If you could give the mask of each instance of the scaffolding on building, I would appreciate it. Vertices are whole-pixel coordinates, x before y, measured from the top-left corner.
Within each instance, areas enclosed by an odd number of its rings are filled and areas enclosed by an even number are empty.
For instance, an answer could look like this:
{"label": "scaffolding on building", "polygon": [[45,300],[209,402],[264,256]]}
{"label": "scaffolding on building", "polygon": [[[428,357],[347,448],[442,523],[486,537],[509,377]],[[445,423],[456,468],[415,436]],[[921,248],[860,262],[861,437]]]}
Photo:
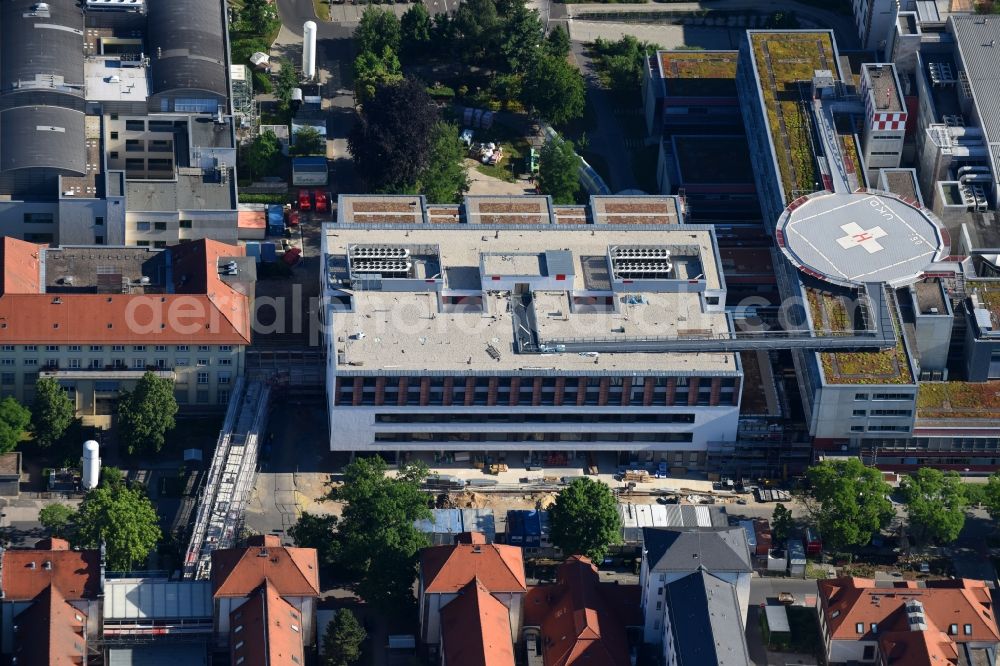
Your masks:
{"label": "scaffolding on building", "polygon": [[184,579],[208,580],[211,569],[211,554],[214,550],[234,547],[241,528],[246,505],[255,481],[259,440],[266,426],[270,387],[260,382],[245,382],[241,377],[235,385],[206,480],[201,492],[198,510],[184,562]]}
{"label": "scaffolding on building", "polygon": [[258,121],[258,108],[254,97],[252,75],[249,68],[244,64],[231,65],[232,94],[234,114],[237,120],[237,130],[252,135],[256,132]]}

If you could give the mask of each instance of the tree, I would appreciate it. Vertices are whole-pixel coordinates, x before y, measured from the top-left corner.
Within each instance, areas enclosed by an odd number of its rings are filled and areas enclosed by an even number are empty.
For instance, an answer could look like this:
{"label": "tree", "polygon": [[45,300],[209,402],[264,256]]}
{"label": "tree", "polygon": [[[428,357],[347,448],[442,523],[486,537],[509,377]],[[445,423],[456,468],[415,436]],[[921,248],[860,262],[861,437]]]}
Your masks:
{"label": "tree", "polygon": [[438,121],[439,113],[423,84],[413,79],[406,79],[395,84],[377,86],[374,96],[363,105],[362,111],[349,136],[348,147],[354,159],[357,173],[370,189],[376,191],[397,191],[413,187],[419,176],[429,165],[433,129]]}
{"label": "tree", "polygon": [[379,85],[391,85],[399,83],[403,78],[399,59],[395,52],[386,47],[380,55],[371,51],[362,51],[354,61],[355,79],[355,94],[357,102],[363,104],[372,98]]}
{"label": "tree", "polygon": [[304,126],[295,131],[293,146],[291,152],[295,155],[326,155],[326,149],[325,138],[316,127]]}
{"label": "tree", "polygon": [[511,0],[509,10],[503,14],[503,25],[500,39],[499,50],[509,71],[520,73],[526,71],[533,61],[543,40],[544,34],[544,28],[539,17],[538,11],[527,7],[525,0]]}
{"label": "tree", "polygon": [[556,125],[565,123],[582,116],[585,104],[585,89],[582,75],[568,60],[546,54],[536,57],[526,72],[522,92],[522,100],[526,106],[533,107],[541,117]]}
{"label": "tree", "polygon": [[5,453],[13,451],[26,433],[31,421],[31,412],[12,397],[9,396],[0,401],[0,453]]}
{"label": "tree", "polygon": [[165,442],[165,433],[175,427],[175,417],[178,407],[173,391],[173,384],[170,379],[158,377],[151,372],[147,371],[132,390],[123,392],[118,402],[117,417],[117,426],[119,441],[125,445],[129,455],[139,451],[159,452]]}
{"label": "tree", "polygon": [[428,201],[434,203],[458,203],[470,186],[466,168],[463,162],[465,151],[460,139],[457,126],[439,121],[432,130],[432,142],[428,167],[420,174],[418,190],[427,197]]}
{"label": "tree", "polygon": [[338,561],[340,549],[340,541],[336,530],[339,519],[333,515],[317,515],[303,512],[295,524],[287,532],[298,547],[315,548],[318,552],[319,559],[322,565],[331,566]]}
{"label": "tree", "polygon": [[345,608],[339,610],[327,626],[323,639],[324,653],[323,662],[324,666],[349,666],[357,662],[361,657],[363,643],[367,637],[367,633],[351,610]]}
{"label": "tree", "polygon": [[873,534],[887,526],[895,514],[888,497],[891,489],[877,469],[865,467],[857,458],[845,460],[825,461],[808,469],[807,477],[811,485],[810,495],[817,505],[813,512],[825,542],[833,548],[847,548],[867,545]]}
{"label": "tree", "polygon": [[995,520],[1000,520],[1000,472],[994,472],[988,479],[983,489],[975,493],[987,510],[991,517]]}
{"label": "tree", "polygon": [[149,499],[137,489],[125,487],[117,488],[102,485],[88,492],[81,504],[76,522],[77,530],[75,545],[84,548],[97,548],[105,542],[108,567],[113,571],[130,571],[136,564],[141,564],[156,547],[161,535],[157,513]]}
{"label": "tree", "polygon": [[427,50],[431,43],[432,20],[425,6],[418,2],[410,7],[402,16],[400,20],[401,44],[401,51],[404,56],[411,57]]}
{"label": "tree", "polygon": [[271,174],[276,171],[281,149],[279,140],[271,130],[266,130],[257,135],[247,148],[245,160],[253,177],[259,177]]}
{"label": "tree", "polygon": [[500,35],[501,22],[494,0],[466,0],[459,5],[451,22],[457,36],[459,52],[466,62],[484,64],[498,53],[497,42]]}
{"label": "tree", "polygon": [[571,44],[567,30],[562,25],[558,25],[550,31],[545,41],[545,47],[547,52],[554,57],[565,58],[569,55]]}
{"label": "tree", "polygon": [[113,490],[119,490],[127,487],[127,481],[125,473],[117,467],[111,466],[104,466],[101,470],[99,483],[99,487],[106,487]]}
{"label": "tree", "polygon": [[907,506],[909,532],[919,541],[935,541],[941,543],[950,543],[956,540],[965,522],[966,496],[963,491],[961,479],[957,472],[946,473],[936,469],[924,467],[904,479],[901,485],[904,501]]}
{"label": "tree", "polygon": [[35,440],[41,447],[49,447],[60,439],[75,419],[75,408],[64,389],[55,378],[44,377],[37,380],[35,387],[35,394],[31,412],[31,426]]}
{"label": "tree", "polygon": [[538,180],[540,191],[551,196],[555,204],[575,204],[575,194],[580,189],[579,173],[580,159],[576,154],[572,142],[557,139],[548,141],[542,148],[539,155],[539,169]]}
{"label": "tree", "polygon": [[552,540],[566,555],[583,554],[599,565],[603,560],[610,545],[621,543],[621,525],[615,498],[607,485],[586,477],[577,477],[557,495],[556,500],[549,510]]}
{"label": "tree", "polygon": [[280,68],[274,85],[274,95],[278,103],[279,110],[283,113],[287,113],[290,107],[293,90],[300,84],[300,77],[293,63],[286,58],[278,58],[277,62]]}
{"label": "tree", "polygon": [[773,510],[771,528],[776,542],[780,543],[784,543],[790,535],[794,527],[794,522],[791,511],[782,504],[778,503]]}
{"label": "tree", "polygon": [[427,545],[426,536],[415,528],[414,521],[430,517],[427,495],[421,491],[420,486],[427,471],[426,465],[405,465],[395,477],[386,476],[387,464],[378,456],[371,458],[357,458],[344,468],[342,487],[332,488],[327,498],[344,504],[338,530],[342,547],[342,564],[359,578],[358,591],[361,597],[383,612],[401,614],[409,612],[414,604],[412,589],[418,550]]}
{"label": "tree", "polygon": [[358,43],[358,53],[370,52],[380,54],[387,48],[394,53],[398,53],[401,40],[401,27],[399,19],[393,11],[369,5],[365,10],[353,35]]}
{"label": "tree", "polygon": [[40,510],[39,515],[39,522],[48,532],[50,536],[57,538],[67,538],[72,530],[77,513],[70,507],[66,505],[57,503],[47,505]]}
{"label": "tree", "polygon": [[276,6],[271,0],[247,0],[239,14],[239,31],[270,37],[278,28],[280,24]]}

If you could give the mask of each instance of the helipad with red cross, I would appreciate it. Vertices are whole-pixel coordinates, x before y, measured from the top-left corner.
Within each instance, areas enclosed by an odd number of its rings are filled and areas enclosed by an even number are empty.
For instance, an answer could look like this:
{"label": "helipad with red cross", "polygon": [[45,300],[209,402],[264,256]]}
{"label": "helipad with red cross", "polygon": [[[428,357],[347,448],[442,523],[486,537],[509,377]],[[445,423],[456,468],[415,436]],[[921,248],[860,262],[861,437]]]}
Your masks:
{"label": "helipad with red cross", "polygon": [[803,272],[832,283],[847,286],[878,282],[900,287],[917,281],[929,265],[943,258],[948,253],[949,239],[947,233],[931,212],[918,203],[886,192],[867,191],[848,194],[820,192],[797,199],[789,205],[778,220],[776,234],[778,244],[789,261]]}

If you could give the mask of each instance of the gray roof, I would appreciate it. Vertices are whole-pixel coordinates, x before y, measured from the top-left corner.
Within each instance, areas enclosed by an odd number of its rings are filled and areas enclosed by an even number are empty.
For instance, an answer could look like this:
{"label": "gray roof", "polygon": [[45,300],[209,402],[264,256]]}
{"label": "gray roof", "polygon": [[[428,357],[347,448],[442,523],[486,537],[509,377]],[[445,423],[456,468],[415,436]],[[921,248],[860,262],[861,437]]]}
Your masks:
{"label": "gray roof", "polygon": [[[0,44],[0,91],[9,94],[18,82],[23,86],[29,83],[51,89],[61,89],[60,78],[66,84],[77,87],[73,92],[82,97],[84,80],[84,16],[76,0],[46,0],[48,11],[34,9],[38,0],[4,0],[0,5],[0,29],[3,35]],[[47,77],[57,77],[55,81]]]}
{"label": "gray roof", "polygon": [[223,23],[222,4],[216,0],[150,0],[148,4],[148,34],[151,56],[151,94],[182,90],[206,91],[224,97],[228,97],[227,75],[225,49],[225,27]]}
{"label": "gray roof", "polygon": [[54,106],[30,106],[13,108],[0,112],[0,171],[34,168],[49,168],[81,176],[86,173],[85,116],[82,112]]}
{"label": "gray roof", "polygon": [[939,225],[932,214],[915,202],[911,205],[888,193],[868,193],[834,194],[822,192],[811,195],[804,203],[785,211],[778,220],[779,245],[787,258],[805,272],[837,285],[851,287],[870,282],[882,282],[898,287],[915,282],[929,265],[943,257],[947,250]]}
{"label": "gray roof", "polygon": [[740,526],[730,527],[681,527],[647,528],[643,529],[644,553],[651,571],[696,571],[700,567],[715,572],[751,572],[752,568],[749,549],[744,531]]}
{"label": "gray roof", "polygon": [[1000,43],[1000,22],[994,17],[952,14],[950,20],[956,39],[964,70],[968,79],[986,137],[987,142],[993,144],[1000,142]]}
{"label": "gray roof", "polygon": [[209,619],[214,614],[210,581],[172,581],[160,578],[107,579],[104,590],[103,616],[105,620],[150,620]]}
{"label": "gray roof", "polygon": [[187,666],[208,666],[208,642],[173,642],[167,639],[146,645],[130,647],[113,647],[108,650],[107,666],[176,666],[180,664]]}
{"label": "gray roof", "polygon": [[695,572],[666,585],[666,603],[673,635],[676,661],[679,666],[747,666],[751,664],[746,643],[741,610],[735,586],[709,573],[702,568]]}
{"label": "gray roof", "polygon": [[161,212],[172,212],[180,210],[203,210],[220,211],[236,209],[236,201],[231,172],[226,182],[215,182],[200,173],[179,173],[176,181],[158,181],[128,180],[126,186],[127,210],[132,211]]}

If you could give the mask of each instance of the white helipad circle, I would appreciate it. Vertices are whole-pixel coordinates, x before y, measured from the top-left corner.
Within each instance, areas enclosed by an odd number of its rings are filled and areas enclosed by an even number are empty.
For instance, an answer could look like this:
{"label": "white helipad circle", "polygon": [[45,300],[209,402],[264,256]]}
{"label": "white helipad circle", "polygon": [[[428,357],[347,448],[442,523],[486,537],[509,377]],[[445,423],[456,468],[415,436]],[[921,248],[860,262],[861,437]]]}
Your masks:
{"label": "white helipad circle", "polygon": [[916,282],[930,264],[946,255],[948,243],[947,236],[930,211],[887,193],[869,193],[835,194],[826,192],[811,195],[795,201],[782,213],[777,225],[777,241],[786,257],[803,272],[835,284],[853,286],[871,282],[884,283],[897,287]]}

